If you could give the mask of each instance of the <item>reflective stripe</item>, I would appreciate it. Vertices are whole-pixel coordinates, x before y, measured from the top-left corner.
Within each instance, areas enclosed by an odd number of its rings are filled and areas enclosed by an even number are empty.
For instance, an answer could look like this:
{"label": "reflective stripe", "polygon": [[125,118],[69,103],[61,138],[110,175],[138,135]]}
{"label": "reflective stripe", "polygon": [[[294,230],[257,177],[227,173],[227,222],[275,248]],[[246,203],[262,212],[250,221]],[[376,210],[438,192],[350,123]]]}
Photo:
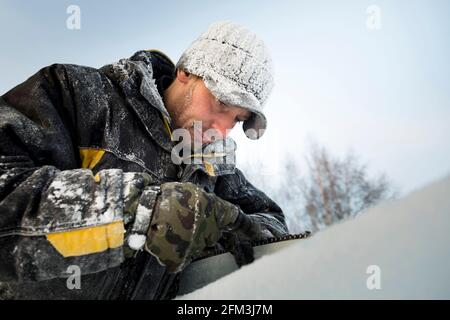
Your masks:
{"label": "reflective stripe", "polygon": [[98,226],[77,230],[55,233],[46,235],[47,239],[58,252],[64,257],[79,256],[102,252],[110,248],[116,248],[122,246],[124,242],[124,236],[125,230],[122,220],[105,225]]}
{"label": "reflective stripe", "polygon": [[205,167],[206,172],[211,176],[215,176],[215,172],[214,168],[212,164],[205,161],[204,163],[203,161],[203,163]]}
{"label": "reflective stripe", "polygon": [[105,150],[98,149],[84,148],[80,148],[80,155],[82,162],[81,167],[84,168],[92,169],[96,166],[103,156],[105,152]]}
{"label": "reflective stripe", "polygon": [[163,117],[164,122],[166,129],[169,134],[170,137],[172,137],[172,132],[169,125],[168,120],[167,121],[166,117]]}

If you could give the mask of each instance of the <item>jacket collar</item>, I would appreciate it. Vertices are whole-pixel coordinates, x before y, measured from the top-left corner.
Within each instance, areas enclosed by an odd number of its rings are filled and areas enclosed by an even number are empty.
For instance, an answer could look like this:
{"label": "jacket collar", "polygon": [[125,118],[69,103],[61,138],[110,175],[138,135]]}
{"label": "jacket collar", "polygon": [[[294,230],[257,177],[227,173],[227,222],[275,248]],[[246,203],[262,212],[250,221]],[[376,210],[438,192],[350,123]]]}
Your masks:
{"label": "jacket collar", "polygon": [[164,149],[170,153],[172,149],[172,143],[170,135],[165,126],[163,119],[165,117],[170,124],[171,121],[170,116],[165,107],[162,97],[162,93],[170,84],[174,80],[175,67],[171,61],[160,53],[149,51],[138,51],[130,59],[121,59],[119,62],[105,66],[100,69],[104,73],[121,88],[128,104],[133,109],[151,137]]}

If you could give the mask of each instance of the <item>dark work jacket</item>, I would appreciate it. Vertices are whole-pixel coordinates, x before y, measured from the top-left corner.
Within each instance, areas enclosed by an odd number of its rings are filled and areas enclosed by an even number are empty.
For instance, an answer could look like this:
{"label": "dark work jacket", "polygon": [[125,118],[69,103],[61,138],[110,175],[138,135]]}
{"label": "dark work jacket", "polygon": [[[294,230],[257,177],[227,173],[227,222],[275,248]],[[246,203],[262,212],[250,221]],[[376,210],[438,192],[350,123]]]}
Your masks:
{"label": "dark work jacket", "polygon": [[[277,204],[247,181],[241,171],[234,167],[215,165],[207,170],[204,164],[178,165],[171,160],[170,118],[164,106],[161,93],[173,81],[175,70],[173,63],[164,54],[154,51],[139,51],[130,58],[98,69],[83,66],[55,64],[42,69],[23,83],[12,89],[0,98],[0,298],[34,299],[163,299],[176,295],[176,275],[168,273],[153,256],[143,251],[131,251],[126,244],[127,231],[134,218],[124,215],[123,204],[124,172],[147,172],[155,184],[173,181],[190,181],[240,207],[244,213],[258,215],[269,229],[287,232],[282,211]],[[81,276],[79,283],[74,280],[78,272]]]}

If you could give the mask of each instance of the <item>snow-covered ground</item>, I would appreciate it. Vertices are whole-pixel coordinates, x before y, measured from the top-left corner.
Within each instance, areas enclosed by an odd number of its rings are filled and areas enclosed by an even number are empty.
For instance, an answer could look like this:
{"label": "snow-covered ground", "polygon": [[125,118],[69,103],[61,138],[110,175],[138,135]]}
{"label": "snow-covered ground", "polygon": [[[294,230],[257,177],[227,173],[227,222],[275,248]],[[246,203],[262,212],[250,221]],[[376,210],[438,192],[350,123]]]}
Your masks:
{"label": "snow-covered ground", "polygon": [[450,176],[399,200],[382,204],[353,219],[331,227],[306,240],[300,240],[285,249],[270,255],[265,256],[251,264],[199,290],[179,298],[184,299],[404,299],[450,299]]}

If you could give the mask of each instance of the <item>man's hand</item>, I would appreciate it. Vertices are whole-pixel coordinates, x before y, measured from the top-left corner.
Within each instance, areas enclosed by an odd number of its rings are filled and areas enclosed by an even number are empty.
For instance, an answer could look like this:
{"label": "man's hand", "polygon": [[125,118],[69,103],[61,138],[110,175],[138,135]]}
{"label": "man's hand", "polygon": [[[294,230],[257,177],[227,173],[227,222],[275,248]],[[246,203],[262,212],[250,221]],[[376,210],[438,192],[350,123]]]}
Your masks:
{"label": "man's hand", "polygon": [[246,240],[248,241],[265,239],[273,237],[280,237],[284,236],[288,233],[284,228],[280,228],[278,224],[272,222],[275,218],[262,214],[246,214],[242,212],[237,218],[233,224],[228,226],[227,230],[238,235],[241,240]]}
{"label": "man's hand", "polygon": [[123,174],[124,190],[123,188],[124,211],[124,218],[126,224],[135,214],[136,210],[139,203],[139,200],[145,187],[154,183],[153,179],[149,174],[141,172],[128,172]]}
{"label": "man's hand", "polygon": [[234,224],[241,212],[238,207],[212,194],[206,192],[195,184],[174,182],[161,185],[161,193],[156,202],[150,227],[148,233],[145,249],[157,258],[160,263],[166,266],[169,272],[179,272],[197,255],[201,253],[205,247],[214,245],[221,236],[221,230]]}

